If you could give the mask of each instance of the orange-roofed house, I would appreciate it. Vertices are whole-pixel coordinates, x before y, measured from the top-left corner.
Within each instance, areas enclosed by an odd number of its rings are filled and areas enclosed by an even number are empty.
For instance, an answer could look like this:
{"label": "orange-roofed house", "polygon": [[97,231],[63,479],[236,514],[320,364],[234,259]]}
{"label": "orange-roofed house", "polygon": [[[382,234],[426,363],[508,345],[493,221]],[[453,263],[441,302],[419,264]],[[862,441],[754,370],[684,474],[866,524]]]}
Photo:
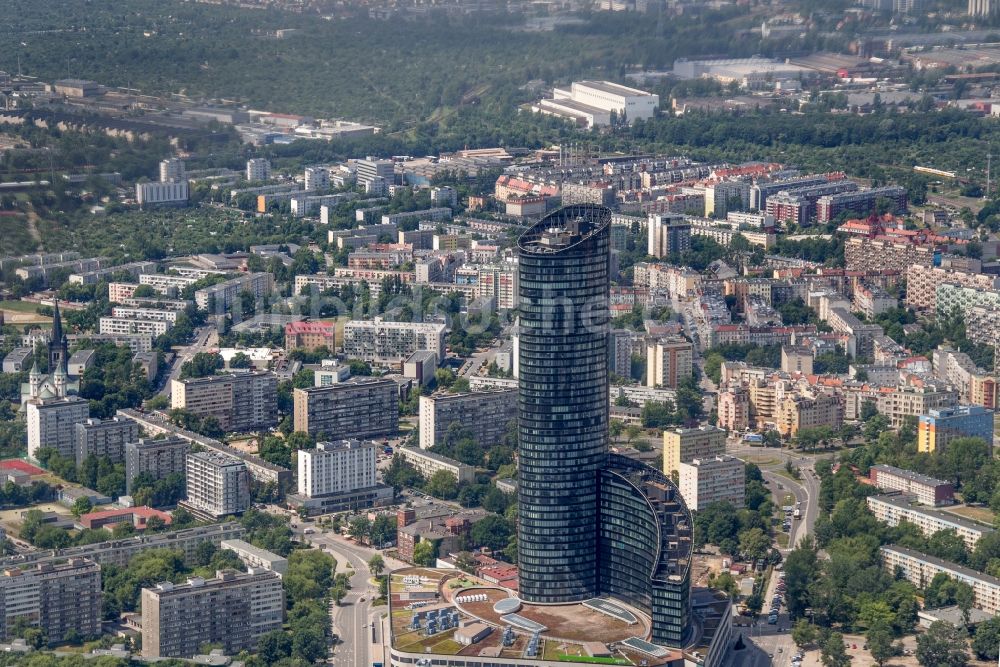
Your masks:
{"label": "orange-roofed house", "polygon": [[155,517],[160,519],[164,525],[170,525],[173,519],[169,513],[154,509],[147,506],[129,508],[107,510],[84,514],[80,516],[78,523],[81,528],[97,529],[114,526],[121,523],[131,523],[136,530],[144,530],[147,526],[149,520]]}
{"label": "orange-roofed house", "polygon": [[325,347],[332,352],[335,348],[336,342],[336,324],[331,322],[305,321],[286,323],[285,332],[285,349],[289,352],[297,348],[302,348],[313,351],[321,347]]}

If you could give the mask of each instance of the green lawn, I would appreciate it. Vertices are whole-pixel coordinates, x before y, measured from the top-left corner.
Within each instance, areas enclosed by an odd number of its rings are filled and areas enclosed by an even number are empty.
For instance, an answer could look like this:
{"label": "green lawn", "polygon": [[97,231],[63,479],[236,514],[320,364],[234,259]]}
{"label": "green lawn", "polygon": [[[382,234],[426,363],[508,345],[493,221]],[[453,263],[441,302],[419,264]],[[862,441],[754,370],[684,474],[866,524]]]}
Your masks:
{"label": "green lawn", "polygon": [[631,665],[632,663],[627,660],[611,657],[573,656],[562,654],[557,657],[558,661],[569,662],[577,662],[595,664],[624,665]]}
{"label": "green lawn", "polygon": [[5,310],[28,313],[37,313],[38,304],[24,301],[12,301],[6,300],[4,301],[0,301],[0,309]]}

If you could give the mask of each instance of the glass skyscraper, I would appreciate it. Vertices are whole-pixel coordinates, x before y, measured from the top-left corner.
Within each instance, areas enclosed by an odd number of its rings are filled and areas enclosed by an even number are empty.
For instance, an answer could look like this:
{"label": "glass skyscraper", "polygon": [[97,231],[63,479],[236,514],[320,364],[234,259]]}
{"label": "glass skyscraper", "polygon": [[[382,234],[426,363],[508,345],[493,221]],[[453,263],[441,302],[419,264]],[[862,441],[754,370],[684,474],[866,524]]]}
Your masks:
{"label": "glass skyscraper", "polygon": [[607,459],[609,418],[608,357],[609,232],[611,211],[605,207],[586,204],[567,206],[546,216],[519,238],[519,386],[518,559],[521,598],[533,603],[562,603],[587,600],[598,595],[598,476]]}

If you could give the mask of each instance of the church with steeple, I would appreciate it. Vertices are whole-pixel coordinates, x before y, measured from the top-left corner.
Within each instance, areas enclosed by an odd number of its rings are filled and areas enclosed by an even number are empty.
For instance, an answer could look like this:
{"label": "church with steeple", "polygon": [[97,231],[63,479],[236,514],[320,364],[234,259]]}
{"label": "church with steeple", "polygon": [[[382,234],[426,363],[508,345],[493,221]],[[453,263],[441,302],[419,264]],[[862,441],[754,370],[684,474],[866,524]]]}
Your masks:
{"label": "church with steeple", "polygon": [[21,400],[22,406],[32,399],[41,399],[62,398],[79,393],[79,380],[70,376],[67,369],[69,358],[67,337],[63,330],[58,302],[57,300],[54,305],[53,323],[51,337],[47,345],[49,374],[42,374],[35,362],[29,374],[29,382],[21,386]]}

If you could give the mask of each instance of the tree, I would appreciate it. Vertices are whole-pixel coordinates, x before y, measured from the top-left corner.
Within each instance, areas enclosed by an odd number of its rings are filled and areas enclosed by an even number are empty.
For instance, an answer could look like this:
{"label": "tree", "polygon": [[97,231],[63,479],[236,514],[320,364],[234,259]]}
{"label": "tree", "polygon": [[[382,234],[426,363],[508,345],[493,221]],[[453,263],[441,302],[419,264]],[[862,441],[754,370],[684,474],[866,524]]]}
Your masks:
{"label": "tree", "polygon": [[514,529],[508,520],[500,516],[490,515],[475,523],[471,530],[471,537],[473,544],[488,548],[492,551],[502,551],[507,545]]}
{"label": "tree", "polygon": [[793,618],[800,618],[810,605],[810,586],[819,567],[817,561],[815,549],[811,543],[802,544],[790,553],[786,559],[784,567],[786,587],[786,603]]}
{"label": "tree", "polygon": [[997,657],[1000,646],[1000,616],[995,616],[982,623],[980,623],[976,629],[972,642],[972,648],[978,659],[985,660],[992,660]]}
{"label": "tree", "polygon": [[356,540],[363,543],[370,535],[371,523],[367,517],[363,515],[359,515],[351,518],[349,525],[349,531],[352,537]]}
{"label": "tree", "polygon": [[413,559],[415,564],[421,566],[432,566],[436,558],[434,545],[429,541],[421,541],[415,545],[413,552]]}
{"label": "tree", "polygon": [[851,663],[851,658],[847,655],[842,634],[833,631],[822,644],[821,649],[821,662],[826,667],[850,667]]}
{"label": "tree", "polygon": [[249,356],[242,352],[238,352],[229,360],[229,367],[232,369],[247,369],[252,367],[252,361]]}
{"label": "tree", "polygon": [[433,474],[424,487],[425,492],[438,498],[445,500],[452,500],[458,495],[457,480],[455,475],[446,470],[439,470]]}
{"label": "tree", "polygon": [[958,628],[947,622],[938,620],[932,623],[926,632],[917,637],[917,645],[916,656],[920,665],[927,667],[965,667],[968,662],[968,655],[966,651],[966,638],[964,634],[964,629]]}
{"label": "tree", "polygon": [[894,644],[892,631],[889,625],[885,623],[881,623],[874,626],[870,627],[866,635],[869,650],[879,667],[882,667],[888,659],[898,654],[898,647]]}
{"label": "tree", "polygon": [[799,618],[792,628],[791,634],[794,642],[799,648],[811,645],[817,640],[817,632],[815,626],[803,618]]}
{"label": "tree", "polygon": [[396,531],[396,522],[394,518],[389,515],[383,514],[379,514],[372,523],[370,531],[370,542],[374,547],[379,548],[395,543]]}
{"label": "tree", "polygon": [[758,527],[754,527],[747,531],[741,532],[739,538],[740,552],[748,561],[755,561],[761,559],[766,555],[771,543],[770,539],[764,531]]}
{"label": "tree", "polygon": [[368,568],[375,577],[379,577],[385,568],[385,562],[381,555],[375,553],[368,561]]}
{"label": "tree", "polygon": [[93,502],[89,497],[84,496],[77,499],[74,503],[71,510],[74,517],[79,518],[82,514],[86,514],[92,511],[93,507]]}

